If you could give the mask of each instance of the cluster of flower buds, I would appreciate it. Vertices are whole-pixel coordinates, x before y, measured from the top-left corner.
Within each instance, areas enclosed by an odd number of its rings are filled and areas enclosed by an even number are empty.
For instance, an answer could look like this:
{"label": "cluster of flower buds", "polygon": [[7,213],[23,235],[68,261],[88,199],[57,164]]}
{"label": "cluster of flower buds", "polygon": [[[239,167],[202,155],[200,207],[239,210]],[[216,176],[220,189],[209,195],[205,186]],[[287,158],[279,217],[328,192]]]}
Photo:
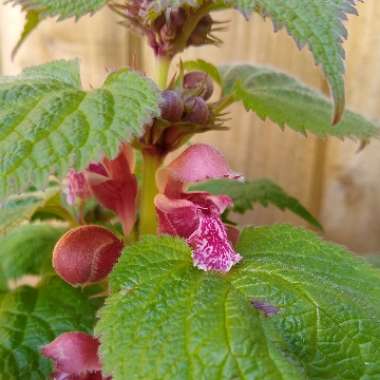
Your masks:
{"label": "cluster of flower buds", "polygon": [[[151,0],[129,0],[124,4],[112,5],[113,9],[128,20],[126,24],[147,37],[149,44],[152,48],[157,56],[172,56],[189,46],[199,46],[207,44],[216,44],[221,41],[212,34],[214,21],[209,14],[204,16],[196,23],[195,28],[193,25],[198,9],[189,7],[167,8],[165,12],[151,20],[150,15],[155,12]],[[187,30],[187,25],[194,27],[185,42],[180,36],[186,28]]]}
{"label": "cluster of flower buds", "polygon": [[111,377],[104,377],[103,375],[98,353],[99,347],[99,341],[93,336],[80,332],[68,332],[60,335],[53,341],[42,348],[42,354],[53,361],[54,365],[54,371],[51,378],[58,380],[111,380]]}
{"label": "cluster of flower buds", "polygon": [[[160,150],[165,153],[175,150],[190,138],[194,134],[220,128],[217,117],[213,111],[212,105],[207,103],[214,91],[213,82],[209,75],[203,72],[195,71],[184,74],[183,78],[173,82],[168,89],[162,92],[161,112],[161,117],[154,121],[153,128],[147,129],[147,132],[142,141],[146,145],[153,145]],[[152,137],[149,133],[150,131],[155,134]]]}

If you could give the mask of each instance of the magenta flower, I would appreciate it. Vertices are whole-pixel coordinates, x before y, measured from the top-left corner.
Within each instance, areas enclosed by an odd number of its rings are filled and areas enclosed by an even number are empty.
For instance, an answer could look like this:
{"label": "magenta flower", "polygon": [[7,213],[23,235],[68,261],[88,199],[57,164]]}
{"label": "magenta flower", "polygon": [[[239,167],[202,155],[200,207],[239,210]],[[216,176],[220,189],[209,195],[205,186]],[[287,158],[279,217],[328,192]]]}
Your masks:
{"label": "magenta flower", "polygon": [[136,221],[137,179],[133,173],[134,169],[134,153],[132,148],[128,144],[123,144],[117,157],[112,160],[105,158],[100,163],[91,163],[85,171],[79,172],[71,169],[67,176],[67,186],[66,188],[67,200],[69,204],[74,204],[78,197],[83,200],[93,195],[102,206],[115,212],[118,216],[123,226],[123,229],[126,235],[130,233]]}
{"label": "magenta flower", "polygon": [[114,211],[118,216],[123,226],[124,233],[127,235],[131,232],[136,220],[137,194],[138,189],[137,184],[137,179],[133,173],[134,169],[134,153],[132,148],[128,144],[123,144],[119,154],[115,159],[111,160],[104,158],[101,163],[90,164],[86,171],[86,175],[89,187],[92,193],[100,204],[104,207]]}
{"label": "magenta flower", "polygon": [[155,203],[159,221],[159,233],[174,235],[184,238],[193,250],[192,256],[194,265],[200,269],[207,271],[212,270],[222,272],[228,272],[234,264],[238,263],[242,258],[234,249],[228,236],[227,229],[220,217],[224,210],[233,203],[228,196],[213,196],[205,192],[186,192],[186,186],[190,183],[204,181],[209,179],[232,178],[241,177],[231,171],[221,154],[210,146],[203,144],[196,144],[189,148],[170,164],[158,172],[157,178],[160,194],[156,196]]}
{"label": "magenta flower", "polygon": [[70,169],[68,173],[66,178],[67,184],[65,191],[67,202],[71,205],[75,204],[76,200],[80,199],[84,200],[91,196],[91,192],[88,186],[87,181],[83,172],[79,172],[74,170],[75,169]]}
{"label": "magenta flower", "polygon": [[92,336],[81,332],[68,332],[60,335],[53,341],[42,348],[42,354],[46,357],[53,360],[54,364],[54,371],[51,378],[58,380],[111,380],[111,377],[104,378],[101,371],[101,364],[98,357],[99,341]]}

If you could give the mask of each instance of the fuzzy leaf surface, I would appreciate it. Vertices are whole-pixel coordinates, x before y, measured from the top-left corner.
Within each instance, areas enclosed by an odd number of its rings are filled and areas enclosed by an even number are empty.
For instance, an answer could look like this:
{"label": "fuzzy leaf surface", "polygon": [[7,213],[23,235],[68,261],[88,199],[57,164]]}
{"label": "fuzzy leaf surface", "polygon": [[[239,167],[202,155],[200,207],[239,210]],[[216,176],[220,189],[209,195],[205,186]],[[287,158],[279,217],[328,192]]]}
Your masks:
{"label": "fuzzy leaf surface", "polygon": [[[380,376],[380,272],[352,256],[341,248],[324,242],[311,233],[284,225],[244,230],[237,250],[245,258],[226,275],[200,271],[193,267],[190,249],[183,241],[169,237],[147,237],[137,244],[126,249],[111,276],[111,295],[102,309],[96,331],[102,342],[101,351],[105,370],[112,374],[114,380],[131,379],[254,379],[267,380],[328,379],[341,380],[374,379]],[[272,311],[270,316],[266,313],[270,307]],[[264,303],[268,308],[258,307]]]}
{"label": "fuzzy leaf surface", "polygon": [[233,201],[233,211],[243,214],[247,211],[254,208],[254,205],[258,203],[265,207],[273,205],[282,210],[289,210],[302,218],[314,226],[321,229],[322,227],[316,218],[295,198],[289,195],[279,186],[270,180],[266,178],[242,182],[234,180],[213,180],[195,185],[190,189],[197,191],[205,191],[217,195],[227,195],[231,197]]}
{"label": "fuzzy leaf surface", "polygon": [[224,94],[233,96],[235,100],[242,101],[246,109],[253,111],[262,119],[269,119],[276,123],[282,128],[286,126],[304,134],[311,133],[320,137],[333,136],[340,138],[346,138],[365,140],[379,135],[379,126],[369,121],[360,115],[350,111],[345,112],[341,122],[335,126],[331,126],[330,115],[331,105],[327,98],[318,92],[302,84],[292,77],[267,67],[244,65],[227,65],[220,68],[224,82]]}
{"label": "fuzzy leaf surface", "polygon": [[16,279],[25,275],[39,275],[44,273],[53,271],[51,263],[52,257],[52,252],[55,245],[58,240],[65,231],[65,228],[60,228],[47,224],[26,224],[13,231],[4,237],[0,238],[0,268],[4,273],[7,279]]}
{"label": "fuzzy leaf surface", "polygon": [[59,193],[59,187],[50,187],[45,191],[41,191],[29,192],[22,194],[9,197],[4,203],[0,204],[0,236],[3,236],[15,228],[22,223],[30,220],[35,213],[40,209],[42,209],[47,205],[51,203],[55,203],[55,199]]}
{"label": "fuzzy leaf surface", "polygon": [[96,303],[88,300],[83,292],[66,284],[55,276],[49,276],[36,288],[24,286],[11,292],[0,294],[0,380],[45,380],[49,377],[51,370],[50,362],[40,354],[41,347],[54,339],[62,333],[70,331],[83,331],[91,334],[93,324],[95,320]]}
{"label": "fuzzy leaf surface", "polygon": [[100,159],[103,154],[113,158],[117,154],[120,142],[128,142],[133,138],[142,134],[146,122],[159,114],[159,92],[154,83],[136,72],[125,69],[110,74],[101,88],[87,92],[81,89],[78,61],[57,61],[51,63],[27,69],[18,77],[0,77],[0,197],[25,189],[31,182],[38,188],[46,184],[48,173],[54,172],[61,178],[71,166],[81,170],[91,161]]}

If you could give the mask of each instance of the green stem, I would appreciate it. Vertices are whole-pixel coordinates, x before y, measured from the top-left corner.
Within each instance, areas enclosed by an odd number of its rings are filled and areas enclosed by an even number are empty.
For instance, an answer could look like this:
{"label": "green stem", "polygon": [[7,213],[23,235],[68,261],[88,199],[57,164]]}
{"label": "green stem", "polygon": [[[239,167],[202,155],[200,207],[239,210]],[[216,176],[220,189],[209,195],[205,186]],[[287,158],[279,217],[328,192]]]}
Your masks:
{"label": "green stem", "polygon": [[170,65],[171,63],[171,58],[164,56],[162,57],[157,57],[155,70],[156,82],[160,89],[163,90],[166,88]]}
{"label": "green stem", "polygon": [[163,159],[161,155],[150,151],[143,151],[143,157],[144,161],[143,168],[143,172],[142,185],[140,199],[140,221],[139,225],[140,231],[140,235],[149,234],[155,234],[157,231],[157,223],[156,212],[154,204],[154,199],[158,192],[156,181],[156,172],[161,165]]}

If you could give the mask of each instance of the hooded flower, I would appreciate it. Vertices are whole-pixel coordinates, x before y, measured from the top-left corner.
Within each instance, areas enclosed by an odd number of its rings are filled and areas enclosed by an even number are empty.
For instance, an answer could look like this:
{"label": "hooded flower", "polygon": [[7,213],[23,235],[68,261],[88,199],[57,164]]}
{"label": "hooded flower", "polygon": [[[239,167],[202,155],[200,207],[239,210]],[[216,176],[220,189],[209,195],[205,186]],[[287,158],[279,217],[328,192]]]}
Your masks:
{"label": "hooded flower", "polygon": [[137,179],[133,173],[134,167],[134,155],[133,150],[128,144],[123,144],[117,157],[112,160],[105,158],[100,163],[91,163],[84,172],[76,172],[72,170],[68,173],[67,197],[68,203],[73,204],[77,197],[84,199],[86,198],[81,194],[86,194],[86,197],[92,194],[102,206],[115,212],[118,216],[123,226],[123,229],[126,235],[131,231],[135,223],[136,219]]}
{"label": "hooded flower", "polygon": [[56,380],[111,380],[111,377],[106,378],[102,376],[101,367],[98,355],[99,341],[92,336],[81,332],[68,332],[60,335],[53,341],[42,348],[42,355],[54,361],[54,371],[51,377]]}
{"label": "hooded flower", "polygon": [[222,272],[228,272],[232,266],[241,260],[241,256],[235,251],[229,239],[226,227],[223,223],[220,216],[232,203],[231,199],[225,195],[215,196],[205,192],[186,192],[186,186],[190,183],[201,182],[209,179],[238,178],[239,176],[232,172],[226,163],[222,155],[212,147],[202,144],[196,144],[189,148],[170,164],[159,171],[157,181],[161,193],[154,198],[159,220],[159,233],[174,235],[184,238],[193,249],[192,257],[195,266],[206,271],[212,270]]}

